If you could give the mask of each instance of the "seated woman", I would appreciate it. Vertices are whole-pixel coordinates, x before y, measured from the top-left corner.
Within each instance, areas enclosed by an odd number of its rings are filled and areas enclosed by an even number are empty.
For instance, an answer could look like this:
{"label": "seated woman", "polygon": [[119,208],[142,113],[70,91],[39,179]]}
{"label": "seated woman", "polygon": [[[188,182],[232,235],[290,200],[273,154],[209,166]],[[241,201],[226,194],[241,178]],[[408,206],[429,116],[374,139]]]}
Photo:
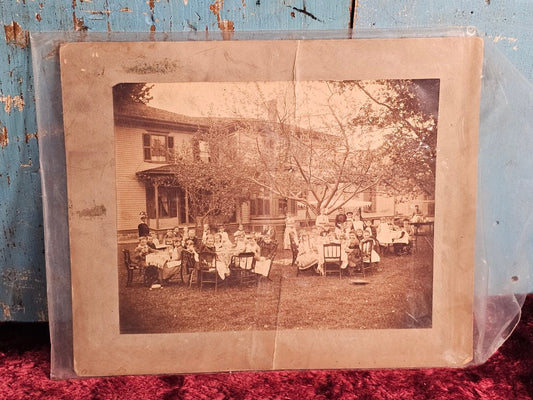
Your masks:
{"label": "seated woman", "polygon": [[310,239],[309,235],[306,232],[302,233],[300,242],[298,246],[298,255],[296,259],[296,263],[301,270],[307,269],[314,265],[318,265],[319,261],[319,255],[316,247],[314,243]]}
{"label": "seated woman", "polygon": [[217,254],[226,264],[230,263],[232,252],[232,246],[230,241],[224,242],[223,237],[219,232],[214,235],[214,244],[215,250]]}
{"label": "seated woman", "polygon": [[214,257],[214,265],[219,277],[223,280],[229,275],[230,271],[228,266],[221,258],[217,256],[215,245],[215,240],[214,235],[208,234],[206,237],[205,242],[200,248],[199,257],[204,257],[208,255],[205,259],[200,261],[205,261],[208,263],[205,265],[200,265],[200,268],[208,267],[209,269],[211,266]]}
{"label": "seated woman", "polygon": [[169,259],[168,260],[159,271],[159,278],[161,282],[167,281],[180,273],[182,260],[182,252],[183,248],[180,241],[179,245],[175,240],[171,245],[167,247],[169,255]]}
{"label": "seated woman", "polygon": [[187,275],[192,273],[195,268],[196,264],[199,260],[197,251],[196,250],[194,242],[192,239],[188,238],[189,239],[185,239],[185,245],[181,252],[182,263],[182,267]]}
{"label": "seated woman", "polygon": [[392,238],[393,240],[394,233],[388,221],[384,218],[381,218],[376,232],[377,234],[376,238],[381,245],[387,245],[392,243]]}
{"label": "seated woman", "polygon": [[167,230],[167,231],[164,237],[163,242],[167,247],[173,245],[174,237],[174,232],[171,230]]}
{"label": "seated woman", "polygon": [[393,239],[394,251],[395,255],[399,256],[403,254],[411,254],[410,237],[410,233],[412,236],[412,228],[409,224],[409,220],[404,220],[403,225],[399,232],[397,233],[397,237]]}
{"label": "seated woman", "polygon": [[134,253],[134,259],[141,269],[144,269],[146,266],[146,255],[155,251],[153,248],[148,245],[148,238],[143,236],[143,237],[139,238],[139,243],[137,247],[135,248]]}
{"label": "seated woman", "polygon": [[359,244],[360,246],[360,242],[357,237],[355,232],[351,231],[348,236],[348,238],[343,244],[343,248],[346,255],[343,259],[343,262],[341,266],[342,269],[348,268],[352,269],[356,267],[359,263],[361,259],[361,254]]}
{"label": "seated woman", "polygon": [[345,233],[347,225],[346,220],[347,222],[347,218],[345,214],[341,213],[336,215],[335,220],[334,227],[334,231],[336,239],[341,240],[345,239]]}
{"label": "seated woman", "polygon": [[245,252],[246,250],[246,240],[245,236],[240,235],[235,237],[235,243],[232,249],[232,255],[237,255]]}
{"label": "seated woman", "polygon": [[165,244],[159,242],[159,240],[156,233],[154,232],[153,231],[150,237],[148,237],[148,246],[152,247],[154,249],[158,250],[166,248]]}
{"label": "seated woman", "polygon": [[255,272],[264,276],[268,277],[270,270],[272,260],[275,255],[277,247],[277,242],[271,239],[273,238],[269,235],[265,235],[259,239],[257,243],[259,247],[259,254],[256,254]]}
{"label": "seated woman", "polygon": [[239,237],[245,237],[246,233],[242,224],[240,224],[239,223],[238,228],[234,233],[233,235],[234,235],[235,240]]}
{"label": "seated woman", "polygon": [[221,224],[218,228],[218,230],[217,234],[220,235],[222,244],[225,246],[232,246],[232,243],[227,232],[226,231],[224,226],[222,225]]}
{"label": "seated woman", "polygon": [[360,243],[359,248],[360,246],[361,255],[363,263],[370,264],[380,262],[380,258],[378,254],[374,249],[377,245],[377,243],[375,239],[371,237],[369,231],[365,230],[363,233],[363,239]]}
{"label": "seated woman", "polygon": [[203,225],[202,237],[201,242],[203,243],[207,242],[206,241],[207,236],[212,234],[211,228],[209,224],[207,223]]}

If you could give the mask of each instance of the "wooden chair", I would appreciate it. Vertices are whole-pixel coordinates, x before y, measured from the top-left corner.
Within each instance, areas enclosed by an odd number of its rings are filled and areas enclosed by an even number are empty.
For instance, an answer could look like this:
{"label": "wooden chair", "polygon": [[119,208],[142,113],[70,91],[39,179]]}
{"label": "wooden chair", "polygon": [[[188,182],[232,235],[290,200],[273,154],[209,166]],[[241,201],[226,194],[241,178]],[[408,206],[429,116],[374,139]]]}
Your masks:
{"label": "wooden chair", "polygon": [[217,291],[218,284],[220,280],[216,266],[216,254],[211,252],[203,252],[199,254],[199,259],[197,271],[199,283],[201,290],[205,283],[214,284],[215,291]]}
{"label": "wooden chair", "polygon": [[[141,269],[139,265],[135,263],[132,262],[131,258],[130,251],[126,249],[123,249],[123,252],[124,262],[127,272],[127,281],[126,286],[129,287],[131,286],[133,279],[133,274],[135,269]],[[141,277],[143,273],[143,271],[142,270],[141,273]]]}
{"label": "wooden chair", "polygon": [[343,277],[342,276],[342,271],[341,264],[342,266],[341,253],[341,245],[338,243],[331,243],[327,244],[324,244],[323,248],[324,252],[324,263],[323,267],[324,271],[324,276],[327,276],[329,274],[339,274],[339,278]]}
{"label": "wooden chair", "polygon": [[360,270],[364,278],[366,274],[366,270],[373,268],[372,256],[372,252],[374,249],[376,242],[371,239],[369,240],[363,240],[361,243],[361,259]]}
{"label": "wooden chair", "polygon": [[194,254],[186,250],[182,250],[181,256],[182,264],[180,274],[182,282],[186,283],[190,286],[192,285],[192,281],[196,270],[196,262],[194,258]]}
{"label": "wooden chair", "polygon": [[268,265],[266,273],[266,275],[257,273],[257,262],[259,261],[255,261],[255,265],[254,270],[255,271],[258,278],[262,276],[270,280],[270,273],[272,268],[273,262],[276,256],[277,249],[276,245],[269,253],[266,257],[266,261],[268,261]]}
{"label": "wooden chair", "polygon": [[255,272],[255,254],[252,252],[244,252],[246,253],[241,253],[235,256],[232,256],[230,264],[230,269],[231,273],[237,275],[237,279],[239,283],[247,283],[252,281],[257,282],[257,275]]}

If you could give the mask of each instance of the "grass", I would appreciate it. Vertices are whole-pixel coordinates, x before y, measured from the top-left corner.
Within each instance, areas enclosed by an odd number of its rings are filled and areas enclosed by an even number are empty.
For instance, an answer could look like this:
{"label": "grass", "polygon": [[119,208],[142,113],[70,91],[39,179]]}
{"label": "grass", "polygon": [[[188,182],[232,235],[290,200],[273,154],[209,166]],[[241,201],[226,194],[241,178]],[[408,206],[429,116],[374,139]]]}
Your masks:
{"label": "grass", "polygon": [[223,285],[215,292],[211,286],[200,289],[195,285],[191,288],[177,280],[164,284],[162,289],[151,289],[143,286],[141,276],[135,275],[133,287],[126,287],[126,272],[123,264],[119,262],[119,299],[121,333],[160,333],[183,332],[292,329],[384,329],[431,328],[432,290],[432,253],[427,244],[414,255],[396,257],[391,254],[382,255],[379,270],[367,274],[366,279],[369,283],[365,285],[355,285],[351,281],[362,276],[339,278],[335,276],[323,277],[306,273],[296,277],[296,269],[290,265],[290,251],[279,252],[272,268],[270,279],[261,278],[258,283],[245,286]]}

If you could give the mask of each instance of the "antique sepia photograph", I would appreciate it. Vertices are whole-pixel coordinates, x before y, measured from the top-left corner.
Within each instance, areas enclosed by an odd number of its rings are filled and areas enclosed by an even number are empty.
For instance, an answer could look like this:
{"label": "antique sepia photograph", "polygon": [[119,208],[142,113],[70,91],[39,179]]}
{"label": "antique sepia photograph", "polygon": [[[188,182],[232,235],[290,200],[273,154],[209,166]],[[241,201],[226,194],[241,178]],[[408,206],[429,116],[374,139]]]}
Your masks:
{"label": "antique sepia photograph", "polygon": [[347,80],[139,83],[120,83],[113,86],[117,256],[119,327],[121,334],[185,333],[229,331],[431,329],[433,320],[435,202],[440,79],[376,79],[372,80]]}
{"label": "antique sepia photograph", "polygon": [[472,358],[474,264],[479,111],[482,41],[473,37],[382,39],[212,41],[69,43],[60,48],[62,100],[67,180],[74,367],[79,376],[290,369],[434,367],[466,365]]}

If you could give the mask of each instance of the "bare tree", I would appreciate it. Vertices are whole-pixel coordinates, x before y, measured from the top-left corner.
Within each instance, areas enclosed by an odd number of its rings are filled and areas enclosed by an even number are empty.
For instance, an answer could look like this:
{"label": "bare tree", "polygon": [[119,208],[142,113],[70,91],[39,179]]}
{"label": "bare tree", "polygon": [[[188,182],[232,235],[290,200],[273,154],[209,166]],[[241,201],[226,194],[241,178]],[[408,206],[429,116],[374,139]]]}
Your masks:
{"label": "bare tree", "polygon": [[[344,206],[364,192],[378,188],[390,194],[409,194],[424,193],[432,195],[434,191],[436,147],[436,116],[425,110],[416,91],[422,86],[406,80],[323,82],[328,94],[324,99],[321,129],[313,129],[310,121],[307,128],[302,127],[302,118],[297,121],[290,109],[290,102],[262,99],[269,116],[269,122],[242,119],[235,123],[232,135],[237,138],[238,146],[232,148],[231,159],[240,159],[240,171],[245,170],[244,180],[256,187],[261,187],[282,198],[293,199],[305,205],[315,213],[325,208],[329,213]],[[338,109],[338,99],[350,91],[359,91],[364,100],[346,108],[344,113]],[[438,95],[438,82],[425,83],[431,89],[426,94],[432,102]]]}

